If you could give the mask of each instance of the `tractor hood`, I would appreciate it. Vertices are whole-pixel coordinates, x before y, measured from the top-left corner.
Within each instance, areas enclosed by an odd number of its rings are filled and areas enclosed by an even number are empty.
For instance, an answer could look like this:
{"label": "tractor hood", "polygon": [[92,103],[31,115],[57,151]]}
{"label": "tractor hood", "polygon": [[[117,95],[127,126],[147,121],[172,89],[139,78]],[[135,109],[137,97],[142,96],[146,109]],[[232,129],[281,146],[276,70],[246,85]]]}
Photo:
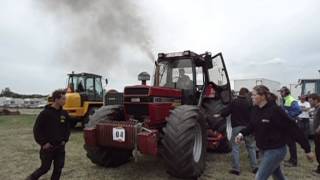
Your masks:
{"label": "tractor hood", "polygon": [[80,107],[81,105],[81,98],[79,93],[66,93],[66,104],[65,102],[64,108],[69,108]]}
{"label": "tractor hood", "polygon": [[128,117],[134,117],[132,118],[138,120],[141,122],[145,121],[145,117],[149,117],[149,119],[146,123],[150,126],[162,124],[166,122],[165,119],[169,114],[170,110],[177,106],[181,104],[181,98],[182,94],[181,90],[170,88],[158,87],[142,85],[132,86],[125,87],[124,92],[124,109]]}
{"label": "tractor hood", "polygon": [[180,98],[182,93],[181,94],[181,90],[177,89],[163,87],[159,87],[140,85],[136,85],[138,86],[129,86],[125,87],[124,92],[124,96],[143,96],[162,97],[169,97]]}

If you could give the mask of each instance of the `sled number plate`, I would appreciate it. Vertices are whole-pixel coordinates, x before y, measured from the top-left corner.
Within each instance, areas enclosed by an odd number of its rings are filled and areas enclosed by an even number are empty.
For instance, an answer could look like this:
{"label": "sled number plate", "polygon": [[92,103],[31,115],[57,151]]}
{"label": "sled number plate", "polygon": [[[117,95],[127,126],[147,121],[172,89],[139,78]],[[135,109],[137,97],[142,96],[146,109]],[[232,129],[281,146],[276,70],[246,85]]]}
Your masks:
{"label": "sled number plate", "polygon": [[113,141],[124,142],[125,142],[125,130],[124,128],[116,127],[117,128],[113,128]]}

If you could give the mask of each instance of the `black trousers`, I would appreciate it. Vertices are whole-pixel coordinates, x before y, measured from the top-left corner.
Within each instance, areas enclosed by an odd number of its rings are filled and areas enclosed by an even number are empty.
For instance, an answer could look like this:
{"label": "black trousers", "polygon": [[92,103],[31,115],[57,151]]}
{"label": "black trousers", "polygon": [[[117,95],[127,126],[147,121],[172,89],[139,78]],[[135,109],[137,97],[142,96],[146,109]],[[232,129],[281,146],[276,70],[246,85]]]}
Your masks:
{"label": "black trousers", "polygon": [[54,167],[53,170],[53,172],[51,178],[51,180],[59,180],[61,175],[62,170],[64,166],[65,158],[65,147],[63,146],[58,146],[50,149],[46,150],[41,149],[40,152],[41,165],[40,168],[39,168],[31,174],[31,179],[34,180],[38,180],[41,176],[45,174],[50,170],[52,162]]}
{"label": "black trousers", "polygon": [[307,139],[309,138],[310,130],[310,122],[309,118],[301,118],[298,122],[299,129],[300,128],[303,132],[304,134]]}
{"label": "black trousers", "polygon": [[296,142],[292,139],[290,139],[287,145],[288,145],[289,149],[290,157],[289,161],[295,164],[296,164],[298,160],[297,157],[297,151]]}
{"label": "black trousers", "polygon": [[316,157],[318,164],[318,168],[320,171],[320,134],[315,134],[314,138],[315,146],[315,151]]}

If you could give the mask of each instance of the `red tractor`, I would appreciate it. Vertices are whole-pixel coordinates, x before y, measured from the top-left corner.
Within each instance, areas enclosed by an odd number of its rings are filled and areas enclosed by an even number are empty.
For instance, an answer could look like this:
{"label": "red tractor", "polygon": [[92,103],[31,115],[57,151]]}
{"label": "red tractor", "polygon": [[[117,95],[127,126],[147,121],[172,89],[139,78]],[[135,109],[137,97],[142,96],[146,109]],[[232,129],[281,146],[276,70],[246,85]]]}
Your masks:
{"label": "red tractor", "polygon": [[175,177],[186,178],[196,178],[202,174],[205,168],[207,150],[224,151],[231,151],[226,135],[225,118],[216,118],[212,115],[220,112],[231,102],[231,90],[227,70],[221,53],[213,56],[209,53],[199,54],[189,51],[175,53],[159,54],[156,63],[153,87],[146,85],[146,81],[151,79],[149,74],[143,72],[138,76],[143,85],[129,86],[125,87],[124,93],[111,92],[106,96],[106,106],[101,107],[91,117],[84,131],[85,145],[87,156],[93,163],[103,166],[110,167],[118,166],[127,162],[134,157],[137,152],[148,155],[163,157],[168,167],[168,173]]}

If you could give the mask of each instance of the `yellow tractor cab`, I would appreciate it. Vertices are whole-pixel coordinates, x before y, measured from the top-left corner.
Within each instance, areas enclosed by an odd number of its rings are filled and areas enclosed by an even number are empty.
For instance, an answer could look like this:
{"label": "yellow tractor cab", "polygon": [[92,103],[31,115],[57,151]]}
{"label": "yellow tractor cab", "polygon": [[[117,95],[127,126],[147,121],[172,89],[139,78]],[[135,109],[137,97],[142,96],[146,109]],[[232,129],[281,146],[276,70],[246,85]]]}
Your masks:
{"label": "yellow tractor cab", "polygon": [[86,123],[87,123],[89,119],[89,115],[92,115],[96,109],[100,108],[103,104],[104,90],[102,84],[102,76],[94,74],[86,73],[79,73],[77,74],[73,72],[70,74],[68,74],[67,90],[66,97],[67,99],[64,108],[68,113],[72,119],[70,123],[70,127],[75,127],[78,122],[81,122],[82,126],[84,127]]}

